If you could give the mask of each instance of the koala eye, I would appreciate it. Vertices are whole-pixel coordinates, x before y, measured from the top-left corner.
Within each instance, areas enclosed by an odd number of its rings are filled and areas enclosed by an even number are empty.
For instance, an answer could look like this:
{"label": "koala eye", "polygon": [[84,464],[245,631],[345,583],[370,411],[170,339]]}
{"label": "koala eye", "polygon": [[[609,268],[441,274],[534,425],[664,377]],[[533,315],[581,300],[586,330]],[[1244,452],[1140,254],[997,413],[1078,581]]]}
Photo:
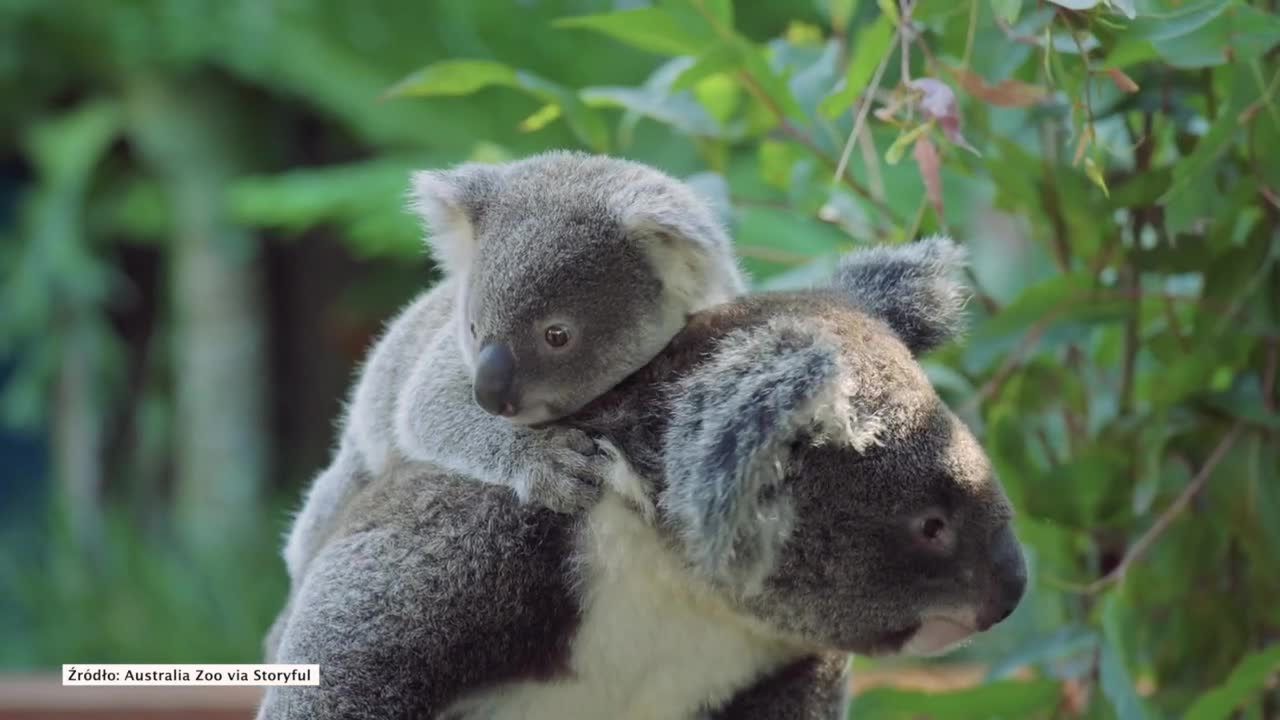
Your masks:
{"label": "koala eye", "polygon": [[945,528],[946,522],[939,517],[928,517],[923,522],[921,528],[922,535],[927,539],[936,540]]}
{"label": "koala eye", "polygon": [[911,528],[917,543],[933,551],[946,553],[950,551],[955,542],[955,532],[944,513],[936,508],[917,515],[911,522]]}
{"label": "koala eye", "polygon": [[544,337],[547,344],[554,348],[560,348],[566,345],[570,339],[570,335],[568,331],[565,327],[558,325],[552,325],[547,328],[544,333]]}

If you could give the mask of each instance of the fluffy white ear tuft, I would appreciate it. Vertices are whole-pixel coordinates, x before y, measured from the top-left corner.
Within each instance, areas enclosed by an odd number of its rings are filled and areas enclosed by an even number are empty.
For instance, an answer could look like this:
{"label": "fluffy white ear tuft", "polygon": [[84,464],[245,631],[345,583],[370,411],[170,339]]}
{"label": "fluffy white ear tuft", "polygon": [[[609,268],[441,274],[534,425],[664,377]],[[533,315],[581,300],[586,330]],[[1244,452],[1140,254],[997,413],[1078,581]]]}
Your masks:
{"label": "fluffy white ear tuft", "polygon": [[414,172],[410,178],[409,207],[426,225],[428,246],[435,261],[449,274],[463,274],[470,266],[476,249],[475,223],[496,190],[499,171],[496,166],[471,163],[448,170]]}
{"label": "fluffy white ear tuft", "polygon": [[727,233],[709,209],[699,204],[699,212],[687,211],[684,203],[664,208],[660,202],[634,204],[622,214],[621,222],[626,232],[647,242],[645,246],[657,273],[666,285],[669,293],[691,313],[729,300],[746,292],[746,282],[732,250],[732,244]]}

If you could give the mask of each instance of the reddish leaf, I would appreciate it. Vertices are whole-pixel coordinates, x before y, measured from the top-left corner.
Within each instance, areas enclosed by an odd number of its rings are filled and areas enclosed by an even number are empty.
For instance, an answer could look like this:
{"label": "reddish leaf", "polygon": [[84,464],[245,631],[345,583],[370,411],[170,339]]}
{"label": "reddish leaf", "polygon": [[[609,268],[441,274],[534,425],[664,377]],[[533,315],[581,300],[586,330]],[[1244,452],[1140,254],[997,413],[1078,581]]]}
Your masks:
{"label": "reddish leaf", "polygon": [[1005,80],[994,86],[989,84],[979,75],[963,68],[950,68],[950,72],[960,86],[971,95],[991,105],[1002,107],[1028,107],[1044,101],[1050,92],[1044,87],[1030,84],[1015,80]]}
{"label": "reddish leaf", "polygon": [[936,146],[928,134],[924,134],[917,139],[914,145],[913,154],[920,172],[926,191],[927,198],[933,207],[940,223],[944,221],[944,211],[940,172],[940,157]]}
{"label": "reddish leaf", "polygon": [[970,145],[961,132],[961,118],[959,114],[957,101],[953,91],[948,85],[934,78],[919,78],[910,82],[909,87],[921,95],[917,105],[926,119],[935,121],[950,142],[977,154],[976,150]]}
{"label": "reddish leaf", "polygon": [[1135,93],[1139,91],[1139,85],[1126,74],[1118,69],[1108,69],[1106,71],[1114,84],[1122,91],[1128,93]]}
{"label": "reddish leaf", "polygon": [[1091,125],[1086,125],[1079,136],[1072,160],[1072,167],[1078,166],[1086,150],[1091,144],[1094,137],[1094,127]]}

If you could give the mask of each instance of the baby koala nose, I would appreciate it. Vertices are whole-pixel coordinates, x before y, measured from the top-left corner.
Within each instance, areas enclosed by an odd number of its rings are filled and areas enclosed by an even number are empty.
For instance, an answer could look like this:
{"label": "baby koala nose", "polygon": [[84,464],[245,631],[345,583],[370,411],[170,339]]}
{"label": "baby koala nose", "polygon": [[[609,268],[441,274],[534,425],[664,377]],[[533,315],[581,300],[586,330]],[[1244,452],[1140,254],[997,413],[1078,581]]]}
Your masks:
{"label": "baby koala nose", "polygon": [[514,415],[516,410],[511,391],[514,382],[515,368],[515,359],[513,353],[507,346],[500,344],[487,344],[481,348],[477,358],[473,384],[474,397],[478,405],[491,414],[507,417]]}

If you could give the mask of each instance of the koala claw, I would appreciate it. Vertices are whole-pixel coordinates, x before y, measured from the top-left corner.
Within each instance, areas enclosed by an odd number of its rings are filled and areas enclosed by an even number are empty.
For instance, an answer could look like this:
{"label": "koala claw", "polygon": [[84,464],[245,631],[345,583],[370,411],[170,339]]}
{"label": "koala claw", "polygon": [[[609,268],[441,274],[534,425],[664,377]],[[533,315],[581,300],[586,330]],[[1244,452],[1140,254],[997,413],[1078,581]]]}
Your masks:
{"label": "koala claw", "polygon": [[598,450],[595,441],[579,429],[557,428],[539,432],[538,442],[527,449],[518,460],[522,465],[523,482],[516,486],[523,489],[521,498],[560,513],[572,514],[589,507],[598,499],[610,464],[609,457]]}

